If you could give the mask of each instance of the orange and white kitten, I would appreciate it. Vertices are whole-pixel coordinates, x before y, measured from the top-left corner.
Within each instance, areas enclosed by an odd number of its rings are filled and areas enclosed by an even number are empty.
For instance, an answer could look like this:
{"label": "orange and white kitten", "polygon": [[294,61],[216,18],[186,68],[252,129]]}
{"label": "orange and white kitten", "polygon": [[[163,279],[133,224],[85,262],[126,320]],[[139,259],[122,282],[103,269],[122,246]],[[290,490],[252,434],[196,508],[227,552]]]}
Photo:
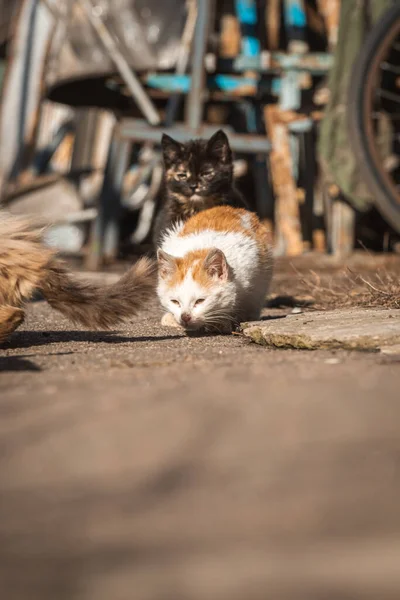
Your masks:
{"label": "orange and white kitten", "polygon": [[272,257],[268,231],[255,214],[244,209],[225,206],[219,206],[198,213],[184,223],[180,223],[165,233],[158,252],[159,275],[158,296],[167,313],[161,323],[165,325],[179,325],[189,331],[207,330],[228,333],[241,321],[259,318],[270,282],[272,271]]}

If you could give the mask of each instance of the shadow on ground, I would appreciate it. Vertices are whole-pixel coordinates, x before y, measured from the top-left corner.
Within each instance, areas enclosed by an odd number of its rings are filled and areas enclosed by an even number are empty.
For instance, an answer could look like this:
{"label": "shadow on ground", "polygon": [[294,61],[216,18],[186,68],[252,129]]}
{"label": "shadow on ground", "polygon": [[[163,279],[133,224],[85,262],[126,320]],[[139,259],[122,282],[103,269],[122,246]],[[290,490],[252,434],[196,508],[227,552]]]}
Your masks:
{"label": "shadow on ground", "polygon": [[0,357],[0,372],[5,372],[28,371],[41,371],[40,367],[27,358],[21,357]]}
{"label": "shadow on ground", "polygon": [[71,342],[119,344],[147,342],[168,341],[185,336],[181,335],[146,336],[130,337],[120,335],[115,331],[103,331],[99,332],[79,331],[73,331],[17,331],[8,341],[3,344],[2,349],[6,350],[46,345],[54,343],[67,343]]}

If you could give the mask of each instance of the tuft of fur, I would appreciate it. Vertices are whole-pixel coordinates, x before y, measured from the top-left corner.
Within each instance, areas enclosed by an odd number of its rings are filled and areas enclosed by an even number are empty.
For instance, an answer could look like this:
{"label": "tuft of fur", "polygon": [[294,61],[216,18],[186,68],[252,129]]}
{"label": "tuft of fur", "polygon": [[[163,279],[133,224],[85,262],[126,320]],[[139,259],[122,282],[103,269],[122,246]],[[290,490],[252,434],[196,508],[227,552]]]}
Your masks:
{"label": "tuft of fur", "polygon": [[163,204],[156,220],[154,231],[154,242],[157,247],[161,244],[162,236],[172,225],[181,220],[186,220],[201,211],[220,205],[227,205],[247,208],[246,202],[234,185],[233,174],[233,158],[228,138],[223,131],[219,130],[208,140],[201,139],[192,140],[185,144],[181,144],[164,133],[162,140],[162,146],[164,165],[164,191]]}
{"label": "tuft of fur", "polygon": [[[167,233],[158,252],[159,273],[158,294],[162,305],[175,319],[176,324],[189,331],[205,330],[209,331],[230,332],[240,321],[258,319],[264,304],[272,273],[272,256],[268,231],[255,214],[243,209],[221,206],[204,211],[183,222],[172,227]],[[162,323],[171,324],[171,319],[163,318]]]}
{"label": "tuft of fur", "polygon": [[0,342],[19,326],[24,317],[24,303],[30,299],[36,291],[40,291],[51,306],[72,321],[93,329],[107,329],[120,323],[133,315],[144,306],[154,292],[156,284],[156,262],[143,257],[123,275],[118,282],[112,285],[104,286],[89,282],[83,282],[74,276],[58,258],[55,251],[47,247],[43,241],[43,228],[39,227],[29,220],[1,213],[0,218]]}
{"label": "tuft of fur", "polygon": [[53,308],[59,311],[70,320],[92,329],[108,329],[136,314],[139,309],[143,308],[155,289],[155,275],[156,269],[155,262],[147,258],[141,258],[114,285],[102,286],[87,282],[82,282],[71,276],[69,272],[58,260],[49,265],[45,279],[40,286],[40,290],[47,301]]}

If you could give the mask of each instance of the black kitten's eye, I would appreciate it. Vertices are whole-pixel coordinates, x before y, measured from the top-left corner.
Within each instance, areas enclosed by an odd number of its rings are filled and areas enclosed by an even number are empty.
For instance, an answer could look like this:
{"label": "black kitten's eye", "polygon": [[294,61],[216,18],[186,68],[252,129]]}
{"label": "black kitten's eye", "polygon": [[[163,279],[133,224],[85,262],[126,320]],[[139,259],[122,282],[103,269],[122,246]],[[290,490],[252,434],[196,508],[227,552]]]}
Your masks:
{"label": "black kitten's eye", "polygon": [[179,301],[175,299],[171,299],[171,302],[176,305],[179,306],[180,306],[180,302]]}
{"label": "black kitten's eye", "polygon": [[182,173],[177,173],[177,178],[180,180],[185,180],[187,179],[187,175],[188,174],[180,172]]}
{"label": "black kitten's eye", "polygon": [[202,177],[206,179],[212,179],[214,175],[214,171],[210,170],[203,173],[202,172]]}
{"label": "black kitten's eye", "polygon": [[199,298],[201,299],[197,299],[195,302],[195,306],[196,306],[204,302],[206,300],[203,298]]}

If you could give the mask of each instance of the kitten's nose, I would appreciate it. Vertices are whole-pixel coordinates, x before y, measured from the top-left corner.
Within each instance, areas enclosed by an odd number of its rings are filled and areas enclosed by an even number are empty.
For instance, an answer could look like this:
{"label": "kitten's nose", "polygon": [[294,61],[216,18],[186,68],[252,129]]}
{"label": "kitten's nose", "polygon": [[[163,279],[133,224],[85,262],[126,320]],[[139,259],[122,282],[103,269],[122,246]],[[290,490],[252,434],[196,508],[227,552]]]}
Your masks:
{"label": "kitten's nose", "polygon": [[185,312],[181,314],[181,320],[186,324],[188,324],[191,320],[191,315],[189,313],[185,313]]}
{"label": "kitten's nose", "polygon": [[196,183],[192,183],[191,185],[190,183],[190,187],[192,191],[196,191],[197,187],[197,184]]}

